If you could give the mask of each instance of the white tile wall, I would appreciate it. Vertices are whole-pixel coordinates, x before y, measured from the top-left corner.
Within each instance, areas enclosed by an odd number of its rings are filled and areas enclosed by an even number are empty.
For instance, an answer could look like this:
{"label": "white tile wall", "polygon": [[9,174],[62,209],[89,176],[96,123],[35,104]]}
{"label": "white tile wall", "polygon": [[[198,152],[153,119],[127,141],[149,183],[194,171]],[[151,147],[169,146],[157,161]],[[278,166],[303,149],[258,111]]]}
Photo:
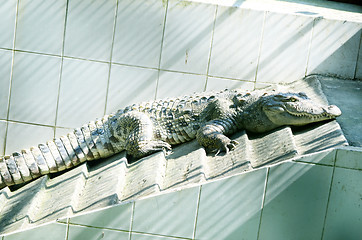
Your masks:
{"label": "white tile wall", "polygon": [[104,115],[108,80],[109,64],[96,62],[71,59],[64,59],[60,88],[57,121],[57,126],[72,128],[78,127],[88,122]]}
{"label": "white tile wall", "polygon": [[212,76],[226,77],[245,80],[255,80],[255,76],[257,65],[261,37],[264,17],[264,12],[255,11],[246,9],[233,8],[227,7],[218,7],[214,33],[209,73]]}
{"label": "white tile wall", "polygon": [[329,74],[336,75],[348,78],[354,78],[357,58],[361,35],[362,23],[347,22],[323,19],[316,19],[313,34],[308,65],[307,74],[311,74],[315,73],[320,74]]}
{"label": "white tile wall", "polygon": [[303,239],[321,239],[330,186],[333,170],[333,168],[325,166],[316,166],[308,164],[284,163],[270,169],[260,229],[259,235],[259,239],[299,239],[300,236]]}
{"label": "white tile wall", "polygon": [[201,92],[204,90],[206,82],[206,77],[201,75],[197,75],[182,73],[172,72],[160,71],[158,87],[157,88],[157,99],[171,97],[176,97],[194,93],[195,92]]}
{"label": "white tile wall", "polygon": [[69,222],[73,224],[80,224],[88,226],[105,228],[109,228],[130,231],[131,217],[134,203],[130,203],[128,204],[122,205],[95,212],[77,217],[71,218]]}
{"label": "white tile wall", "polygon": [[19,4],[16,36],[15,47],[17,49],[52,54],[60,55],[62,50],[64,30],[64,26],[66,11],[66,0],[51,0],[45,2],[41,0],[20,0]]}
{"label": "white tile wall", "polygon": [[69,233],[67,239],[68,240],[72,240],[87,239],[91,240],[106,239],[128,239],[129,235],[130,234],[126,232],[116,231],[106,229],[96,228],[81,226],[77,226],[71,225],[69,228]]}
{"label": "white tile wall", "polygon": [[41,143],[46,143],[46,141],[53,139],[54,133],[54,129],[50,127],[27,124],[8,122],[8,130],[6,138],[6,147],[5,154],[9,155],[16,151],[19,152],[20,150],[29,148],[33,146],[36,146]]}
{"label": "white tile wall", "polygon": [[199,190],[198,187],[189,189],[160,196],[139,201],[135,203],[134,215],[133,220],[132,230],[138,232],[144,232],[170,236],[192,238],[193,234],[195,217],[196,213]]}
{"label": "white tile wall", "polygon": [[362,197],[361,199],[362,187],[361,183],[362,177],[362,171],[356,170],[336,168],[333,181],[326,220],[323,239],[327,240],[350,239],[358,239],[362,236],[362,231],[361,227],[362,223]]}
{"label": "white tile wall", "polygon": [[14,63],[12,83],[9,115],[9,119],[18,121],[42,124],[50,125],[54,125],[55,121],[56,108],[60,73],[61,59],[57,57],[26,53],[16,52],[14,58]]}
{"label": "white tile wall", "polygon": [[309,47],[313,26],[313,18],[296,15],[289,15],[285,14],[268,12],[266,15],[265,24],[262,43],[257,75],[257,82],[271,82],[275,83],[280,82],[291,82],[304,77],[307,61]]}
{"label": "white tile wall", "polygon": [[0,121],[0,154],[1,156],[4,155],[5,145],[5,137],[7,124],[6,121]]}
{"label": "white tile wall", "polygon": [[132,65],[158,68],[159,66],[161,44],[167,1],[151,0],[143,1],[123,0],[118,2],[118,8],[116,28],[113,50],[113,62]]}
{"label": "white tile wall", "polygon": [[9,93],[10,81],[11,77],[12,57],[12,52],[7,50],[1,50],[0,48],[0,67],[1,65],[0,72],[0,119],[6,119],[7,117],[8,107]]}
{"label": "white tile wall", "polygon": [[0,3],[1,4],[0,9],[0,22],[3,24],[0,24],[0,48],[9,48],[9,49],[13,48],[14,34],[15,30],[16,14],[17,1],[11,0],[13,1],[3,0]]}
{"label": "white tile wall", "polygon": [[180,71],[193,73],[206,74],[209,56],[216,6],[175,0],[169,0],[168,7],[168,11],[167,15],[161,60],[161,68],[164,69]]}
{"label": "white tile wall", "polygon": [[114,22],[116,7],[116,0],[89,1],[75,0],[69,0],[67,22],[65,37],[64,55],[69,56],[83,58],[106,61],[110,61],[111,50],[114,28]]}
{"label": "white tile wall", "polygon": [[212,77],[208,77],[207,82],[206,91],[217,90],[231,89],[240,88],[250,91],[254,90],[254,82],[242,81],[236,80],[232,80],[220,78]]}
{"label": "white tile wall", "polygon": [[260,212],[262,204],[267,169],[262,169],[251,173],[234,177],[226,180],[208,184],[202,186],[196,229],[196,239],[240,239],[241,235],[245,239],[257,239],[260,217]]}
{"label": "white tile wall", "polygon": [[111,73],[110,77],[108,94],[107,107],[107,113],[114,112],[123,107],[125,107],[134,103],[138,103],[143,101],[147,101],[154,100],[156,92],[156,87],[158,76],[158,71],[154,69],[131,67],[133,66],[125,66],[113,64],[111,67]]}

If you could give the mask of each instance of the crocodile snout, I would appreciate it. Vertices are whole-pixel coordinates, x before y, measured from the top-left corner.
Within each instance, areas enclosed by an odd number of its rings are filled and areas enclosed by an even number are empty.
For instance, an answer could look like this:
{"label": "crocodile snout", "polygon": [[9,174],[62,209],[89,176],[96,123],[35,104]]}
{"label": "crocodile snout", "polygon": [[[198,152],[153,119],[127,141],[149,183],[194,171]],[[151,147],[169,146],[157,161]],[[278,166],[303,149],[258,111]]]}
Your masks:
{"label": "crocodile snout", "polygon": [[333,116],[337,117],[341,115],[342,113],[340,109],[335,105],[330,105],[328,106],[324,108],[323,108],[325,112],[326,113]]}

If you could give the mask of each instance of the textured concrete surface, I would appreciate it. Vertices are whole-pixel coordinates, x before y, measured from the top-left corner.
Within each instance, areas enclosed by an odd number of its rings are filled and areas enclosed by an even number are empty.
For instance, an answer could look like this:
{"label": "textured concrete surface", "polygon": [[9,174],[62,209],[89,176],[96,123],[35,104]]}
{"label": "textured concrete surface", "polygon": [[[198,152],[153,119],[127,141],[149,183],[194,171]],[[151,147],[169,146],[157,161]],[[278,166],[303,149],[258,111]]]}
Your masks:
{"label": "textured concrete surface", "polygon": [[323,91],[329,100],[330,104],[334,104],[338,106],[342,111],[342,116],[338,118],[338,122],[339,122],[344,133],[350,145],[355,146],[361,147],[362,145],[362,81],[354,80],[337,79],[330,77],[319,77]]}

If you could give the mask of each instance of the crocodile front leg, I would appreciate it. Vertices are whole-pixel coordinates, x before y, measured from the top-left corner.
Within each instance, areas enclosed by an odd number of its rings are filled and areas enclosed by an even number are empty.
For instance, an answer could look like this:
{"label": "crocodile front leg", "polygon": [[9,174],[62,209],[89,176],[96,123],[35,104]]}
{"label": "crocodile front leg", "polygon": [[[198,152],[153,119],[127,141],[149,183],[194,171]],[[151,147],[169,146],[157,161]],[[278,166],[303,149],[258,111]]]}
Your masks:
{"label": "crocodile front leg", "polygon": [[228,153],[229,151],[234,149],[239,142],[229,139],[225,134],[230,134],[235,131],[235,127],[232,121],[227,119],[217,119],[215,120],[209,121],[206,125],[199,129],[196,136],[198,142],[205,148],[207,152],[215,152],[215,156],[221,152],[225,152]]}
{"label": "crocodile front leg", "polygon": [[171,150],[171,145],[161,140],[155,138],[154,131],[154,126],[152,120],[146,114],[139,112],[135,111],[131,111],[121,115],[117,121],[117,127],[115,132],[115,136],[118,140],[124,144],[124,148],[129,156],[130,155],[133,158],[138,159],[145,156],[157,151],[167,150]]}

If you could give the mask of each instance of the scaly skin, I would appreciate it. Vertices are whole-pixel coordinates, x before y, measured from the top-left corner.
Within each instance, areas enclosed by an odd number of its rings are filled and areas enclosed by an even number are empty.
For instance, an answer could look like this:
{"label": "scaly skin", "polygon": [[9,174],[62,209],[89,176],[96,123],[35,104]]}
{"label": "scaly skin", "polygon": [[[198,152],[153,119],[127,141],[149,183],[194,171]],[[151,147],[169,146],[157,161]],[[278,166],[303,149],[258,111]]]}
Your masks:
{"label": "scaly skin", "polygon": [[42,175],[71,168],[83,162],[107,157],[124,150],[131,156],[136,159],[140,158],[160,150],[171,150],[171,145],[177,145],[195,139],[209,152],[213,152],[217,154],[221,151],[227,152],[233,150],[238,143],[226,137],[242,129],[254,132],[266,132],[284,125],[302,125],[334,118],[340,115],[341,111],[335,105],[325,106],[316,104],[303,93],[282,93],[255,91],[250,93],[246,93],[239,90],[226,90],[220,92],[202,93],[184,97],[161,100],[132,105],[113,114],[104,116],[101,120],[91,122],[75,130],[67,135],[25,150],[0,158],[0,185],[13,185],[29,181]]}

